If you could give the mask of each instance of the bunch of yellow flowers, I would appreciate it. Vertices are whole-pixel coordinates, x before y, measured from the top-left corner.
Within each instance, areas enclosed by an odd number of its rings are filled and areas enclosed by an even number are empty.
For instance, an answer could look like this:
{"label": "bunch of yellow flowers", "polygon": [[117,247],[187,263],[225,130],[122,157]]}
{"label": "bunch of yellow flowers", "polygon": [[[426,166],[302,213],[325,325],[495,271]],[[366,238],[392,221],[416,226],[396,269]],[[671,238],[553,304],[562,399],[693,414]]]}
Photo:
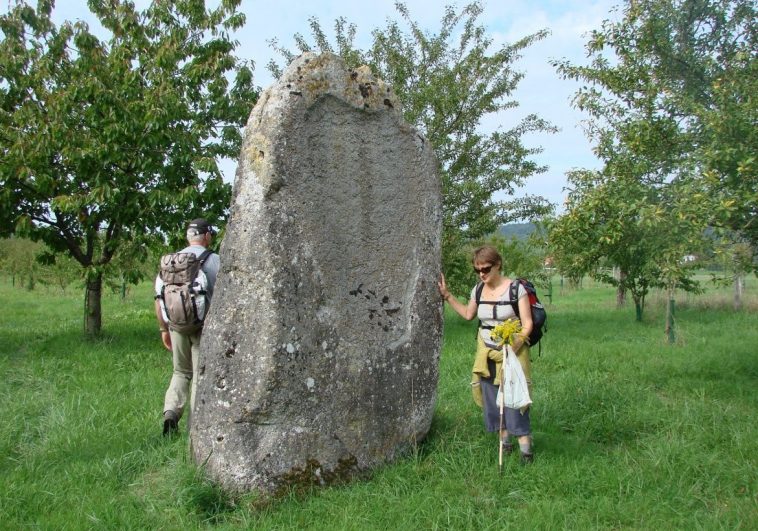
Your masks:
{"label": "bunch of yellow flowers", "polygon": [[522,329],[520,321],[516,319],[511,319],[503,322],[494,327],[490,332],[490,336],[493,341],[497,341],[498,345],[501,346],[505,344],[513,345],[514,336],[520,333]]}

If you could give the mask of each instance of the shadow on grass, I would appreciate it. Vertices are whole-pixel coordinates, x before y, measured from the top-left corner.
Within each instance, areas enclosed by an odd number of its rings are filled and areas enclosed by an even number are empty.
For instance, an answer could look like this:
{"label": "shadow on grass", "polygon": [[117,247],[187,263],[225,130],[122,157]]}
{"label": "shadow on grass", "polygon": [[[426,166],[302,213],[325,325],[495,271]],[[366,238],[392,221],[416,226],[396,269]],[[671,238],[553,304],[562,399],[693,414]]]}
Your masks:
{"label": "shadow on grass", "polygon": [[205,477],[202,467],[196,466],[187,455],[187,436],[164,437],[159,435],[144,437],[131,453],[137,452],[143,448],[150,459],[138,467],[131,467],[130,471],[120,469],[122,487],[129,490],[146,512],[157,506],[171,508],[184,515],[190,515],[206,524],[214,524],[222,522],[225,516],[239,509],[239,496],[225,491]]}
{"label": "shadow on grass", "polygon": [[226,515],[233,512],[239,508],[239,496],[226,491],[205,477],[202,470],[198,468],[191,474],[186,474],[178,486],[178,502],[190,512],[195,514],[205,523],[220,523]]}

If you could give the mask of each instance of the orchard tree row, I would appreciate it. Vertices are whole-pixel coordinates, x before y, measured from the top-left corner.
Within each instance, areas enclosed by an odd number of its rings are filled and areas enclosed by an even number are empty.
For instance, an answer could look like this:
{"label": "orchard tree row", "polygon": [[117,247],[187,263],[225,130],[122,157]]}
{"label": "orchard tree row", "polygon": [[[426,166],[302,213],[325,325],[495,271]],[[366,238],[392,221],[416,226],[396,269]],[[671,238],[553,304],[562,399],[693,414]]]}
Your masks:
{"label": "orchard tree row", "polygon": [[[201,214],[223,228],[230,199],[230,186],[223,181],[217,162],[238,157],[244,124],[260,90],[253,84],[253,65],[235,56],[234,31],[244,31],[245,16],[239,12],[240,0],[224,0],[212,9],[199,0],[155,2],[141,12],[126,0],[89,0],[87,4],[104,29],[96,34],[83,22],[52,23],[53,0],[39,0],[34,8],[23,0],[17,0],[0,19],[0,139],[0,237],[14,235],[45,243],[37,257],[49,265],[65,257],[78,264],[85,289],[85,332],[95,336],[101,329],[100,299],[105,275],[117,268],[127,281],[138,281],[153,242],[180,245],[182,223]],[[641,303],[649,286],[691,287],[680,257],[695,252],[707,228],[722,241],[743,241],[753,254],[756,247],[755,110],[755,15],[752,2],[703,0],[628,0],[620,22],[607,22],[592,35],[587,47],[592,62],[588,67],[556,62],[560,75],[586,81],[575,102],[590,115],[590,130],[605,168],[597,172],[578,170],[572,176],[566,214],[551,222],[547,250],[569,274],[594,273],[593,265],[605,260],[622,269],[618,287]],[[498,47],[481,22],[483,6],[476,1],[459,9],[447,8],[435,32],[420,28],[405,5],[397,2],[398,19],[372,31],[371,45],[363,51],[353,46],[357,29],[342,18],[335,20],[335,43],[329,42],[318,20],[310,19],[311,37],[295,35],[298,51],[272,44],[286,62],[302,50],[330,51],[341,55],[351,67],[366,64],[396,89],[406,119],[427,136],[439,157],[444,197],[443,267],[455,292],[464,293],[470,286],[469,248],[507,222],[545,217],[552,207],[540,197],[501,202],[532,175],[546,170],[532,159],[539,150],[525,147],[524,134],[553,130],[545,119],[532,115],[492,133],[482,133],[483,118],[518,105],[511,96],[524,74],[513,67],[523,50],[547,35],[547,29]],[[277,73],[282,68],[272,61],[268,68]],[[114,268],[120,256],[130,256]]]}
{"label": "orchard tree row", "polygon": [[[575,105],[589,114],[588,129],[604,167],[600,171],[577,170],[569,176],[570,187],[565,213],[552,224],[548,245],[564,272],[577,277],[588,273],[617,287],[620,301],[627,290],[632,296],[640,320],[646,295],[651,288],[667,289],[672,310],[675,290],[697,291],[700,287],[691,280],[692,267],[686,257],[712,251],[729,255],[737,288],[746,272],[755,271],[758,248],[758,130],[758,107],[755,96],[758,92],[758,33],[753,0],[627,0],[616,21],[608,21],[592,33],[586,48],[589,64],[554,63],[561,75],[585,83],[575,98]],[[605,261],[619,268],[620,274],[613,277],[596,266]]]}
{"label": "orchard tree row", "polygon": [[[45,259],[51,256],[50,250],[43,242],[12,236],[3,240],[0,250],[0,274],[14,286],[20,289],[33,290],[41,285],[48,289],[52,288],[64,292],[71,288],[81,289],[85,286],[80,264],[67,254],[56,255],[55,260]],[[103,285],[114,293],[118,293],[122,299],[127,297],[130,286],[142,280],[152,280],[155,274],[159,257],[167,251],[165,244],[157,239],[149,246],[144,259],[141,253],[130,253],[130,247],[120,250],[103,270]]]}

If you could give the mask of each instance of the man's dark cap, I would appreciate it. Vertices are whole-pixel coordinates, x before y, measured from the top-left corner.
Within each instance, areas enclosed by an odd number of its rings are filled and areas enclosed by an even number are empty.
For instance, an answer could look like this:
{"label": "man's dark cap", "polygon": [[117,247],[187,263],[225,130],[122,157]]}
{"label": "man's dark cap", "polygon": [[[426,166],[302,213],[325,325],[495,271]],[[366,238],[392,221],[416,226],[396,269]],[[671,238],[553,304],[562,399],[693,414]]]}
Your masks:
{"label": "man's dark cap", "polygon": [[193,220],[188,224],[187,231],[195,230],[198,235],[207,233],[216,234],[213,228],[207,220],[203,218],[198,218]]}

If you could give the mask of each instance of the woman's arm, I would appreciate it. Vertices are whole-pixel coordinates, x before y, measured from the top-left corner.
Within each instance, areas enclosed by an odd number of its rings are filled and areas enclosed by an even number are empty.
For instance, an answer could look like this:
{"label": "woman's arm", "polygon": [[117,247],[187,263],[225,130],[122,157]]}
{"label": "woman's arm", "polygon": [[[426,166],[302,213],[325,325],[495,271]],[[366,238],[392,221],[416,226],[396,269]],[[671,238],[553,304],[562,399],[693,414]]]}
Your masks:
{"label": "woman's arm", "polygon": [[444,274],[441,274],[438,286],[440,293],[444,300],[462,317],[466,320],[471,320],[477,315],[477,305],[474,299],[469,300],[468,304],[465,305],[459,301],[451,294],[447,288],[444,276]]}

